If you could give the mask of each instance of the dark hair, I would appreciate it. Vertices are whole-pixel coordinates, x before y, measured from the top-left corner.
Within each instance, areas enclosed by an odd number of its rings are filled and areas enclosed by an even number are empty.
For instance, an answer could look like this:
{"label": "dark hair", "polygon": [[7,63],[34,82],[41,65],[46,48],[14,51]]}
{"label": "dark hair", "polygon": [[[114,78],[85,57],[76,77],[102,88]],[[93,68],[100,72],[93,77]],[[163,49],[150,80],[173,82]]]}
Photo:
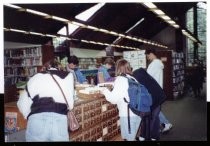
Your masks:
{"label": "dark hair", "polygon": [[60,67],[62,66],[60,62],[58,60],[54,59],[48,61],[43,65],[42,70],[44,71],[48,70],[52,67],[53,68],[55,68],[59,70],[62,69]]}
{"label": "dark hair", "polygon": [[156,50],[153,48],[148,48],[150,49],[146,49],[145,54],[148,54],[153,53],[154,55],[158,55],[156,54]]}
{"label": "dark hair", "polygon": [[116,65],[115,64],[114,60],[111,58],[106,58],[104,62],[104,64],[108,64],[112,66]]}
{"label": "dark hair", "polygon": [[71,63],[75,65],[78,65],[79,63],[79,61],[77,57],[73,55],[73,56],[68,57],[68,60],[67,60],[70,65]]}
{"label": "dark hair", "polygon": [[129,62],[126,60],[122,58],[122,59],[117,60],[115,73],[117,76],[121,74],[128,74],[132,75],[132,70]]}

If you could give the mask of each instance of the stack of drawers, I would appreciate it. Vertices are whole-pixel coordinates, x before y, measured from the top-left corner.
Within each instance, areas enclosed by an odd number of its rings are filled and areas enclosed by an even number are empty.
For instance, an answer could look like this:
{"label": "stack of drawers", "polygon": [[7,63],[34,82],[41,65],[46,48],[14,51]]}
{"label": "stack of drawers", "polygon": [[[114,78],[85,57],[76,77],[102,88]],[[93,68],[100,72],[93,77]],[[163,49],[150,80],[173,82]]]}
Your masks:
{"label": "stack of drawers", "polygon": [[77,118],[80,125],[80,129],[74,132],[70,132],[70,140],[73,141],[107,141],[111,139],[115,136],[120,133],[120,129],[118,111],[117,106],[110,103],[103,98],[97,98],[97,99],[84,102],[75,106],[73,110]]}

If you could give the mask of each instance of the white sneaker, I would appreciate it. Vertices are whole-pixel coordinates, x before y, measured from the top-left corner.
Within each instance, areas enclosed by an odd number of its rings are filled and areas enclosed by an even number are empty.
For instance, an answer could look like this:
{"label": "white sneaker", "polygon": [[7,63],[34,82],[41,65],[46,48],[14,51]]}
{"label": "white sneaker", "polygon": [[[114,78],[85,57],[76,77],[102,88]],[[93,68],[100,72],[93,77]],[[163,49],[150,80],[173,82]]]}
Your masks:
{"label": "white sneaker", "polygon": [[139,137],[139,141],[145,141],[145,138],[143,137]]}
{"label": "white sneaker", "polygon": [[170,123],[166,124],[165,125],[165,126],[162,131],[163,132],[169,131],[172,127],[172,124]]}
{"label": "white sneaker", "polygon": [[[139,137],[139,141],[145,141],[145,138],[143,137]],[[156,139],[151,138],[151,141],[156,141]]]}

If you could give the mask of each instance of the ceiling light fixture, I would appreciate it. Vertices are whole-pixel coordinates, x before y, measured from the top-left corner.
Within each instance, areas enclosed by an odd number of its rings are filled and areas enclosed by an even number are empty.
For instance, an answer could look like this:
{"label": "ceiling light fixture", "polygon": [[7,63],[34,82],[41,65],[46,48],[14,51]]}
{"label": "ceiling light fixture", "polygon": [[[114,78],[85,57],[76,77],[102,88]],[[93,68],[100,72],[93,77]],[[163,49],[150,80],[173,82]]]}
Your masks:
{"label": "ceiling light fixture", "polygon": [[165,14],[162,10],[158,9],[151,9],[152,11],[158,15],[165,15]]}
{"label": "ceiling light fixture", "polygon": [[[17,29],[12,29],[4,28],[4,31],[11,31],[20,33],[24,33],[24,34],[26,33],[31,35],[35,35],[49,37],[56,38],[54,37],[59,38],[66,38],[64,39],[79,41],[78,39],[70,38],[67,36],[59,36],[50,34],[46,34],[35,32],[26,31]],[[81,42],[93,44],[103,45],[108,46],[112,46],[120,48],[127,48],[138,49],[140,48],[136,48],[127,46],[123,46],[111,44],[99,42],[94,41],[82,40],[84,39],[80,40]]]}
{"label": "ceiling light fixture", "polygon": [[15,29],[8,29],[11,31],[23,33],[25,33],[27,31]]}
{"label": "ceiling light fixture", "polygon": [[[176,22],[171,19],[171,18],[166,15],[165,14],[163,11],[161,12],[161,10],[157,8],[154,4],[149,4],[141,3],[148,8],[154,13],[155,13],[166,22],[172,26],[177,29],[181,28],[180,27],[177,23],[176,25]],[[200,43],[200,41],[187,32],[183,29],[182,28],[182,33],[192,40],[193,41],[197,43]],[[153,5],[152,7],[150,6]],[[164,13],[162,14],[160,13]]]}
{"label": "ceiling light fixture", "polygon": [[[104,29],[95,27],[88,25],[87,25],[73,21],[68,20],[60,17],[54,16],[52,16],[48,14],[44,16],[44,18],[49,19],[53,19],[59,21],[71,23],[74,25],[80,26],[82,27],[86,26],[85,28],[99,31],[104,33],[108,33],[115,36],[120,36],[119,33],[112,31],[111,31]],[[132,38],[134,37],[129,36],[125,36],[125,38],[136,41],[139,41],[135,39]],[[25,11],[26,9],[19,7],[17,8],[20,9],[24,10],[24,11],[29,13],[33,11],[27,12],[29,11]],[[142,18],[139,23],[143,21],[144,19]],[[167,46],[163,46],[163,48],[168,48]],[[153,6],[150,7],[153,8],[154,8],[154,4]],[[34,13],[33,13],[31,14],[36,14]],[[148,2],[147,4],[149,4]],[[38,12],[37,10],[36,12]]]}
{"label": "ceiling light fixture", "polygon": [[15,5],[9,4],[4,4],[4,6],[11,7],[11,8],[20,9],[21,7]]}
{"label": "ceiling light fixture", "polygon": [[67,23],[68,23],[68,20],[67,19],[55,16],[50,17],[55,20],[61,21]]}
{"label": "ceiling light fixture", "polygon": [[171,18],[166,15],[160,15],[161,18],[165,20],[171,20]]}
{"label": "ceiling light fixture", "polygon": [[157,8],[156,5],[155,5],[151,2],[143,2],[145,3],[141,3],[143,4],[147,7],[151,9]]}
{"label": "ceiling light fixture", "polygon": [[42,36],[44,36],[44,34],[35,32],[29,32],[29,34],[37,35]]}
{"label": "ceiling light fixture", "polygon": [[27,12],[37,15],[41,16],[46,17],[48,14],[37,11],[29,9],[26,9],[26,13]]}
{"label": "ceiling light fixture", "polygon": [[53,17],[51,15],[47,15],[43,17],[46,19],[51,19]]}
{"label": "ceiling light fixture", "polygon": [[25,8],[19,8],[18,11],[23,12],[27,11],[26,10]]}

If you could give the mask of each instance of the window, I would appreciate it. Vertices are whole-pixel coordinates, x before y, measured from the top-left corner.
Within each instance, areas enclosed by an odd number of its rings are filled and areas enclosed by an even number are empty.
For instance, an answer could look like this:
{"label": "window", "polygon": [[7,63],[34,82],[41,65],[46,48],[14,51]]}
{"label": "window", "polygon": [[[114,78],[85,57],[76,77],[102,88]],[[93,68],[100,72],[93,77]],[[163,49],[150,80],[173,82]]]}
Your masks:
{"label": "window", "polygon": [[102,7],[106,4],[104,3],[98,3],[100,4],[96,4],[96,5],[92,7],[87,10],[86,10],[83,12],[77,15],[75,18],[83,21],[86,21],[94,14]]}
{"label": "window", "polygon": [[[194,32],[194,23],[197,23],[197,30],[198,38],[202,43],[202,45],[198,45],[198,59],[202,60],[205,66],[206,62],[206,3],[200,2],[197,5],[197,22],[194,22],[193,13],[194,13],[193,8],[189,10],[188,11],[186,17],[186,26],[189,31]],[[191,40],[187,39],[187,62],[188,64],[193,62],[194,58],[194,44]]]}

